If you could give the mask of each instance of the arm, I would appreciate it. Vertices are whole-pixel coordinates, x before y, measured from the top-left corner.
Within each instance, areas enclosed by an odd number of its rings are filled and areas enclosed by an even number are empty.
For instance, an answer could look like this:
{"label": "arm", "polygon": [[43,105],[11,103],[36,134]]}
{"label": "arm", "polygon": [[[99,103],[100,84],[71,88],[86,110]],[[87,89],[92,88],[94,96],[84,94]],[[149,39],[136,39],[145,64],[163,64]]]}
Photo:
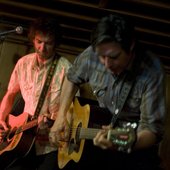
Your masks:
{"label": "arm", "polygon": [[[148,130],[143,130],[137,133],[137,137],[134,147],[133,145],[133,150],[138,150],[148,148],[152,146],[156,143],[157,139],[155,134],[152,132]],[[116,150],[118,149],[117,146],[112,143],[112,141],[109,141],[107,138],[107,132],[108,134],[107,130],[111,128],[108,126],[103,126],[103,129],[99,131],[95,138],[93,139],[94,145],[98,146],[103,149],[107,149]]]}
{"label": "arm", "polygon": [[2,101],[0,111],[0,120],[1,120],[5,121],[11,110],[13,105],[16,94],[16,92],[12,92],[8,90]]}
{"label": "arm", "polygon": [[16,94],[17,93],[13,93],[9,91],[8,90],[2,101],[0,109],[0,142],[6,134],[5,130],[6,132],[8,129],[6,122],[6,118],[7,118],[12,108],[13,104]]}
{"label": "arm", "polygon": [[12,74],[8,85],[8,89],[4,97],[3,97],[0,109],[0,124],[6,131],[7,127],[5,122],[6,120],[6,119],[10,113],[11,112],[14,101],[16,94],[20,91],[20,87],[18,81],[17,67],[16,66]]}
{"label": "arm", "polygon": [[68,80],[67,77],[65,77],[61,93],[60,103],[60,107],[59,112],[57,117],[63,117],[63,116],[65,117],[68,110],[72,102],[75,95],[78,90],[78,86],[77,86],[73,83]]}
{"label": "arm", "polygon": [[134,147],[134,150],[142,149],[147,148],[155,144],[157,140],[156,135],[152,132],[148,130],[143,130],[137,133],[137,140]]}
{"label": "arm", "polygon": [[[78,87],[73,83],[68,80],[67,77],[65,77],[61,92],[60,103],[59,111],[58,112],[57,117],[51,129],[51,142],[55,144],[60,138],[60,134],[69,127],[67,127],[68,124],[66,119],[66,115],[69,108],[76,93],[78,89]],[[57,140],[56,138],[57,136]]]}
{"label": "arm", "polygon": [[[50,137],[50,141],[54,144],[58,141],[60,140],[61,134],[65,134],[63,135],[67,137],[63,137],[66,139],[68,136],[67,134],[69,126],[68,120],[68,115],[67,113],[70,107],[72,102],[75,95],[78,90],[78,88],[77,84],[82,84],[88,81],[88,75],[87,73],[89,69],[88,66],[88,59],[90,54],[89,53],[89,48],[88,48],[78,56],[74,61],[74,63],[67,73],[67,77],[65,77],[65,79],[63,83],[60,98],[60,103],[59,110],[57,114],[56,119],[51,129]],[[67,120],[66,118],[67,115]]]}

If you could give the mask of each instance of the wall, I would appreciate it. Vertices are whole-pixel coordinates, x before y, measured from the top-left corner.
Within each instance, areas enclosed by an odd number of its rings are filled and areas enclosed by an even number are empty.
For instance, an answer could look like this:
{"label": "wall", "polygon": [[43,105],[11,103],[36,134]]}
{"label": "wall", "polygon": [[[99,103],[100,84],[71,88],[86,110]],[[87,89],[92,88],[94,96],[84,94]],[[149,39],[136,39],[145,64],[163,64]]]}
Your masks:
{"label": "wall", "polygon": [[0,43],[0,100],[1,100],[5,93],[7,89],[8,82],[13,69],[18,59],[24,55],[28,52],[28,48],[31,48],[27,46],[27,44],[16,43],[16,42],[5,40],[1,40]]}
{"label": "wall", "polygon": [[169,159],[170,153],[170,75],[167,74],[166,79],[166,95],[167,101],[166,99],[167,103],[167,113],[165,121],[165,132],[160,149],[160,154],[162,158],[163,162],[163,166],[164,166],[166,170],[170,170],[170,157]]}

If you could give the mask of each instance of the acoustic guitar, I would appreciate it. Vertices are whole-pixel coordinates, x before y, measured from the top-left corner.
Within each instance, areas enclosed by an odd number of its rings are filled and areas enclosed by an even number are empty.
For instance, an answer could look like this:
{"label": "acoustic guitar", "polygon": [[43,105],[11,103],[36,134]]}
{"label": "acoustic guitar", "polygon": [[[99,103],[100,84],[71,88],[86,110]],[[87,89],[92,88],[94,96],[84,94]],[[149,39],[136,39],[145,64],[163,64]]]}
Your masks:
{"label": "acoustic guitar", "polygon": [[[98,132],[98,131],[102,129],[96,128],[89,128],[90,122],[89,120],[91,115],[90,112],[91,112],[89,104],[83,105],[85,106],[80,105],[79,101],[76,97],[70,108],[67,115],[71,115],[67,117],[71,123],[70,126],[70,133],[69,140],[66,142],[62,141],[58,151],[58,165],[60,169],[64,168],[69,161],[72,160],[75,162],[79,161],[82,155],[85,142],[85,140],[92,140]],[[136,138],[135,129],[137,124],[128,122],[122,127],[120,127],[113,129],[108,130],[108,132],[107,139],[111,141],[116,145],[117,145],[119,150],[121,150],[125,151],[129,153],[134,142]],[[101,123],[103,120],[100,116],[100,111],[102,111],[102,108],[98,108],[97,111],[100,118]]]}
{"label": "acoustic guitar", "polygon": [[31,121],[28,121],[29,117],[28,113],[25,113],[25,112],[17,116],[15,116],[11,114],[9,115],[8,122],[10,128],[7,134],[4,138],[0,143],[0,169],[4,169],[8,167],[15,162],[18,158],[26,156],[29,152],[35,140],[37,129],[38,121],[39,120],[35,119]]}

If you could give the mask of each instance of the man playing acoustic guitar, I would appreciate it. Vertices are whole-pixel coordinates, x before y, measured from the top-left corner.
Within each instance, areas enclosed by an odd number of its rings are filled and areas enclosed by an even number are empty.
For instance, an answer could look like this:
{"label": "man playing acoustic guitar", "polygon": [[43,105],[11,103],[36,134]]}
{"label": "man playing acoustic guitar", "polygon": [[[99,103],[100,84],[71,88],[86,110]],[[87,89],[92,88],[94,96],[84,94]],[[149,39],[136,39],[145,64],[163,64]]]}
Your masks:
{"label": "man playing acoustic guitar", "polygon": [[[35,48],[35,52],[22,57],[17,63],[12,73],[6,94],[2,101],[0,111],[0,127],[1,125],[0,134],[0,169],[13,170],[54,170],[58,169],[57,160],[57,147],[50,144],[49,139],[49,135],[50,127],[48,126],[50,122],[48,119],[55,119],[59,106],[59,102],[60,92],[64,76],[71,64],[66,58],[59,56],[56,52],[56,47],[60,44],[61,36],[61,29],[56,19],[48,18],[37,18],[32,24],[29,31],[29,37]],[[25,102],[24,112],[21,116],[13,127],[20,125],[17,130],[10,128],[11,125],[15,123],[13,119],[8,126],[7,121],[16,95],[20,91]],[[44,86],[49,87],[45,96],[41,95],[41,92]],[[49,84],[44,82],[48,82],[47,76],[52,76]],[[12,160],[12,155],[15,160],[18,156],[23,158],[16,160],[17,161]],[[36,119],[35,112],[42,117]],[[11,142],[10,135],[14,135]],[[34,131],[28,131],[29,128]],[[37,131],[37,123],[38,125],[38,134]],[[6,161],[8,164],[5,168]],[[32,128],[36,125],[36,129]],[[17,122],[22,121],[21,124]],[[31,137],[33,141],[30,141]],[[19,146],[23,149],[22,151]],[[53,74],[51,75],[53,69]],[[28,150],[23,150],[27,148]]]}
{"label": "man playing acoustic guitar", "polygon": [[[51,140],[54,144],[59,140],[67,140],[68,136],[67,131],[69,128],[69,124],[66,120],[66,114],[68,109],[79,86],[80,85],[87,82],[89,83],[101,107],[107,108],[113,115],[109,126],[104,126],[93,139],[94,145],[104,149],[97,155],[93,155],[92,150],[86,158],[86,163],[79,169],[90,169],[91,165],[95,165],[95,169],[115,170],[161,170],[158,154],[158,145],[163,134],[163,126],[165,113],[164,74],[160,61],[155,55],[148,51],[146,51],[137,43],[133,25],[123,17],[115,15],[110,15],[100,20],[92,36],[92,45],[83,51],[76,59],[73,66],[69,70],[66,78],[64,82],[61,94],[61,103],[57,118],[51,130],[52,136]],[[127,122],[137,122],[138,126],[136,132],[136,140],[131,149],[131,153],[124,152],[124,148],[120,148],[119,144],[113,144],[113,142],[107,139],[108,129],[121,126]],[[61,136],[61,132],[65,132],[65,134]],[[94,158],[98,156],[98,160]]]}

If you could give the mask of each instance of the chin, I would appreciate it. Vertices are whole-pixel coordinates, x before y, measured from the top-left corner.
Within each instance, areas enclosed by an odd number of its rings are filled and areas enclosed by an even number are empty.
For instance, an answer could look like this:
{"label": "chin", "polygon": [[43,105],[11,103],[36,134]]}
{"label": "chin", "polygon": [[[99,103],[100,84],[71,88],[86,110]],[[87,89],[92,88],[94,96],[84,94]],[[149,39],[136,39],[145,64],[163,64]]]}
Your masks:
{"label": "chin", "polygon": [[110,71],[113,75],[118,76],[120,74],[121,74],[122,71],[114,70],[110,70]]}
{"label": "chin", "polygon": [[41,58],[46,60],[47,59],[51,58],[50,57],[46,55],[41,55]]}

